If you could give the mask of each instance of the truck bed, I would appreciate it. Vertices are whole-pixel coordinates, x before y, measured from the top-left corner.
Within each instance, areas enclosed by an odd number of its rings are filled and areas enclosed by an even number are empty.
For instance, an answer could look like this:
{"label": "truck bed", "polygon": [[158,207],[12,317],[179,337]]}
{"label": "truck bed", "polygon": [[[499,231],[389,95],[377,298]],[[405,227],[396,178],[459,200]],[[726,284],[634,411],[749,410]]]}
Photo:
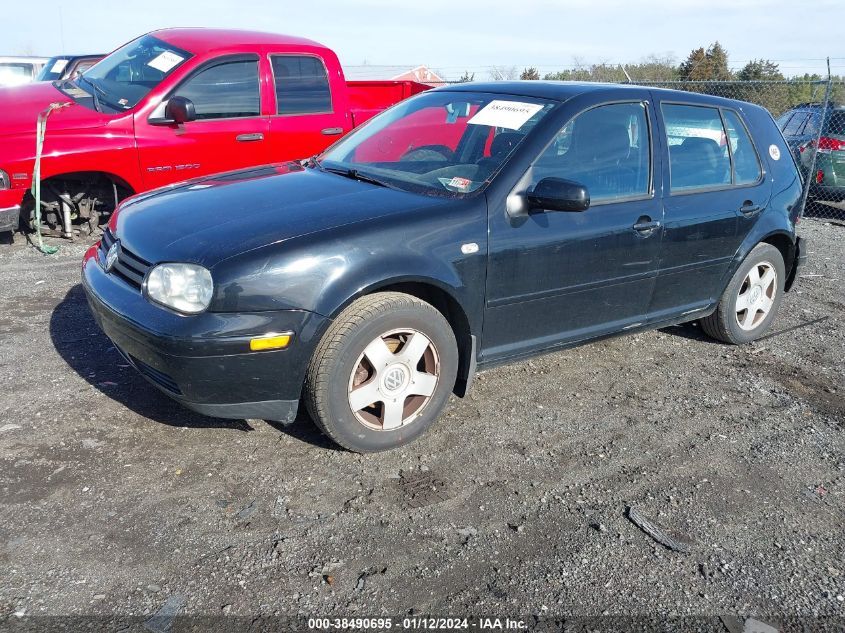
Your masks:
{"label": "truck bed", "polygon": [[380,112],[398,102],[431,88],[429,85],[407,80],[386,81],[370,80],[347,81],[350,108],[355,126],[359,125]]}

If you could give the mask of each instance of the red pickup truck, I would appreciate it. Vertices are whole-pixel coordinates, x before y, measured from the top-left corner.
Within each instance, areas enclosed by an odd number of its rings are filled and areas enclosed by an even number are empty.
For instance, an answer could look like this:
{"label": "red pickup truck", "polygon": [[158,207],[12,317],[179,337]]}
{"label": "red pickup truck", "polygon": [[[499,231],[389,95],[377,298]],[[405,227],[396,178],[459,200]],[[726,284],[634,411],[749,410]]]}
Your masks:
{"label": "red pickup truck", "polygon": [[257,165],[304,158],[318,153],[360,123],[394,103],[429,88],[411,81],[346,82],[335,53],[315,42],[299,38],[244,31],[201,29],[166,29],[146,34],[116,50],[78,78],[0,90],[0,232],[18,228],[20,219],[32,229],[34,201],[30,193],[36,150],[36,122],[39,113],[55,102],[70,104],[49,113],[41,168],[43,221],[46,229],[70,238],[75,231],[89,233],[110,214],[119,200],[132,194],[202,175]]}

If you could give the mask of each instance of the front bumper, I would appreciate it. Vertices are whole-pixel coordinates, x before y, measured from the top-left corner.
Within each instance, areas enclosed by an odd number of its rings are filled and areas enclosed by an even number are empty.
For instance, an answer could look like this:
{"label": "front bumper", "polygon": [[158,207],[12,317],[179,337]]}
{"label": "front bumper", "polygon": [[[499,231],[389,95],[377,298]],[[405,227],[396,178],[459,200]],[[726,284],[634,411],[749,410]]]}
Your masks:
{"label": "front bumper", "polygon": [[14,231],[19,228],[21,204],[25,190],[17,189],[7,189],[5,190],[0,190],[0,232]]}
{"label": "front bumper", "polygon": [[[305,371],[319,336],[327,323],[325,318],[312,312],[293,310],[250,313],[204,313],[193,316],[182,316],[155,306],[142,297],[138,290],[101,269],[93,247],[83,262],[83,285],[95,320],[125,359],[148,381],[169,396],[189,408],[205,415],[235,419],[256,418],[289,422],[296,416]],[[249,352],[249,339],[269,333],[294,331],[292,343],[283,350]]]}

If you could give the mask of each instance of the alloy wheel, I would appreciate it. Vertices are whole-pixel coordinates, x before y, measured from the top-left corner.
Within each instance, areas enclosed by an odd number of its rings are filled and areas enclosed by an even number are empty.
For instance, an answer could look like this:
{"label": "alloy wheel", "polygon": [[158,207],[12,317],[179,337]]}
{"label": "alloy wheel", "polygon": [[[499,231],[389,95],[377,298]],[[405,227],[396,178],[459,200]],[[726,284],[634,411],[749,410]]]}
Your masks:
{"label": "alloy wheel", "polygon": [[439,356],[433,342],[423,333],[411,328],[402,328],[387,332],[377,337],[367,345],[355,364],[348,383],[348,399],[350,408],[359,422],[373,430],[393,430],[408,425],[416,419],[431,399],[436,390],[440,374]]}
{"label": "alloy wheel", "polygon": [[748,331],[753,330],[761,324],[772,309],[777,291],[777,274],[774,266],[766,260],[753,266],[747,274],[740,287],[735,304],[736,317],[739,327],[743,330]]}

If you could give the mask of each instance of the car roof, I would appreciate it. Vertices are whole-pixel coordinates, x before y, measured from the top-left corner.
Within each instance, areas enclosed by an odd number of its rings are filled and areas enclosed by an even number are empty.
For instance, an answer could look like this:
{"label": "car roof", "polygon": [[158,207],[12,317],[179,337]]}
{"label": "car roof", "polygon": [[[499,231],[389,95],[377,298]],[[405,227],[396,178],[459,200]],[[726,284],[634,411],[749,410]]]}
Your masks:
{"label": "car roof", "polygon": [[634,86],[593,82],[582,82],[523,80],[525,81],[504,81],[460,83],[442,87],[436,90],[441,91],[481,92],[517,96],[522,96],[563,101],[580,94],[618,88],[634,88]]}
{"label": "car roof", "polygon": [[702,93],[631,84],[622,84],[594,82],[553,81],[541,80],[474,82],[455,84],[438,88],[437,91],[450,91],[479,92],[564,101],[579,95],[624,90],[640,92],[644,90],[659,92],[664,99],[668,94],[677,97],[679,101],[709,103],[715,105],[733,105],[754,106],[749,103]]}
{"label": "car roof", "polygon": [[269,45],[274,46],[315,46],[322,47],[322,45],[314,41],[299,37],[255,31],[231,29],[195,28],[169,28],[151,32],[150,34],[175,46],[183,49],[194,54],[203,54],[217,50],[233,48],[246,48]]}

